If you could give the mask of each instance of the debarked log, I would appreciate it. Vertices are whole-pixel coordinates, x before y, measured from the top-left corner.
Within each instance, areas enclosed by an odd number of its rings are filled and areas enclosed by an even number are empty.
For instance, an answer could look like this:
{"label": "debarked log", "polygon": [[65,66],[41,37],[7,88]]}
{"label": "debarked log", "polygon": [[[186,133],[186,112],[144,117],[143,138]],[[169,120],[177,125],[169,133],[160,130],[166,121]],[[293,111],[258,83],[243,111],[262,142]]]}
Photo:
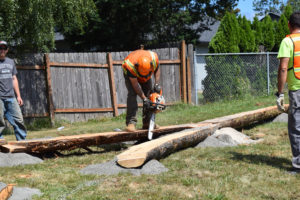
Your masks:
{"label": "debarked log", "polygon": [[[70,150],[78,148],[83,148],[88,146],[92,146],[104,144],[118,143],[121,142],[139,140],[143,139],[147,139],[148,130],[138,130],[134,132],[124,132],[126,131],[118,132],[110,132],[87,134],[77,135],[54,137],[56,138],[46,138],[30,140],[9,142],[4,145],[0,145],[1,151],[4,152],[16,153],[19,152],[31,152],[38,153],[55,151],[60,150]],[[153,131],[155,136],[157,136],[173,132],[175,132],[196,127],[196,124],[185,124],[183,125],[166,126]]]}
{"label": "debarked log", "polygon": [[151,159],[158,159],[168,155],[175,151],[189,147],[195,145],[204,140],[207,136],[212,134],[218,127],[218,125],[209,124],[204,126],[182,131],[177,133],[168,135],[158,139],[150,141],[131,147],[126,151],[117,156],[117,163],[121,166],[127,168],[134,168],[142,166],[146,162]]}
{"label": "debarked log", "polygon": [[215,129],[220,128],[226,127],[239,128],[250,125],[256,122],[273,118],[280,114],[276,106],[269,107],[240,113],[203,121],[204,122],[197,123],[198,129],[196,128],[192,130],[186,130],[179,133],[175,133],[169,136],[165,136],[130,148],[117,156],[117,163],[123,167],[128,168],[134,168],[139,167],[149,160],[154,159],[158,159],[167,155],[171,152],[188,147],[190,147],[202,141],[209,135],[213,133]]}
{"label": "debarked log", "polygon": [[13,191],[13,186],[14,188],[15,184],[7,184],[7,186],[3,188],[0,192],[0,200],[8,200],[10,196],[11,196]]}

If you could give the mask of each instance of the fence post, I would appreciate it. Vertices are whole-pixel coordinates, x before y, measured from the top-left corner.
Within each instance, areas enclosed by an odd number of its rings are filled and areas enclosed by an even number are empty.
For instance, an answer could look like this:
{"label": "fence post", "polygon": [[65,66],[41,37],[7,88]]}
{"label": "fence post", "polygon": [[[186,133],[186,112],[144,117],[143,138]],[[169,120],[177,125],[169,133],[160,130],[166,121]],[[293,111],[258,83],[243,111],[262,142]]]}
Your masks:
{"label": "fence post", "polygon": [[51,75],[50,62],[49,55],[47,54],[45,54],[46,70],[45,69],[46,75],[46,86],[47,94],[48,104],[49,114],[52,127],[53,125],[54,127],[54,122],[55,116],[53,100],[52,90],[51,81]]}
{"label": "fence post", "polygon": [[114,76],[113,63],[111,53],[107,53],[107,57],[108,71],[109,75],[110,87],[111,101],[114,113],[114,116],[118,116],[118,107],[116,94],[116,90]]}
{"label": "fence post", "polygon": [[186,81],[186,47],[185,40],[182,40],[181,45],[181,73],[182,71],[181,75],[182,79],[181,77],[182,83],[181,81],[182,87],[182,98],[185,104],[186,102],[187,104],[187,91],[186,84],[187,86]]}
{"label": "fence post", "polygon": [[194,51],[194,58],[193,56],[194,62],[194,70],[195,70],[194,72],[194,76],[195,88],[194,87],[195,91],[195,104],[198,105],[198,71],[196,67],[196,60],[197,62],[196,58],[196,54]]}
{"label": "fence post", "polygon": [[269,66],[270,68],[269,63],[269,52],[267,52],[267,85],[268,89],[267,87],[268,96],[270,93],[270,79]]}

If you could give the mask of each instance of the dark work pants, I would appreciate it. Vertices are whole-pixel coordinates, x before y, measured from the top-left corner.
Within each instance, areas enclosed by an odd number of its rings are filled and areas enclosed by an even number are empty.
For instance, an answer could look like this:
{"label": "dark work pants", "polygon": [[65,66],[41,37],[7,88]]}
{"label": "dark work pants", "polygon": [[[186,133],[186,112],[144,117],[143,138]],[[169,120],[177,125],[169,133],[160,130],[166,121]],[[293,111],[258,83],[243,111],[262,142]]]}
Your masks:
{"label": "dark work pants", "polygon": [[[136,114],[138,110],[137,97],[137,95],[133,88],[131,83],[128,77],[126,75],[125,78],[125,84],[128,91],[127,100],[127,106],[126,121],[126,125],[131,124],[135,124],[137,123],[137,119]],[[151,79],[145,83],[139,83],[146,97],[149,97],[152,87],[152,79]],[[151,117],[151,112],[147,112],[144,108],[143,111],[143,124],[146,125],[144,124],[148,125]]]}
{"label": "dark work pants", "polygon": [[300,90],[296,90],[298,91],[289,91],[289,106],[288,125],[288,130],[291,147],[292,153],[292,163],[293,167],[298,168],[300,168]]}

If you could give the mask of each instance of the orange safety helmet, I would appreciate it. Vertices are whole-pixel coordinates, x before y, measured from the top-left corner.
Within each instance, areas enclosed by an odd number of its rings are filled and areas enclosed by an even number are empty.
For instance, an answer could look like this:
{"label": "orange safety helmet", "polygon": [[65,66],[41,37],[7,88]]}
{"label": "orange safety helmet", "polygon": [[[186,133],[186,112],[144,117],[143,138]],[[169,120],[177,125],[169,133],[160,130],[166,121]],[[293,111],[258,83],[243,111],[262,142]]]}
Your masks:
{"label": "orange safety helmet", "polygon": [[152,66],[151,60],[148,57],[144,56],[140,56],[142,57],[138,58],[138,73],[142,76],[148,76],[152,70],[153,67]]}

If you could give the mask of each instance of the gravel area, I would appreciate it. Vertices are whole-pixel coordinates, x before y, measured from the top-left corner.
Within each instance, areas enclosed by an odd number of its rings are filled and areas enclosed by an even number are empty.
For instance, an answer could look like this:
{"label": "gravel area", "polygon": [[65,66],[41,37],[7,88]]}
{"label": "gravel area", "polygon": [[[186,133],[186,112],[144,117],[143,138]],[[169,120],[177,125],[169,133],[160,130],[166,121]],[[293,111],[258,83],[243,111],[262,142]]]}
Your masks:
{"label": "gravel area", "polygon": [[35,157],[31,155],[24,153],[1,153],[0,151],[0,167],[7,167],[23,165],[31,164],[35,164],[42,163],[43,161],[43,160],[37,157]]}
{"label": "gravel area", "polygon": [[144,165],[140,168],[129,169],[125,168],[122,167],[117,164],[117,160],[115,157],[115,159],[105,163],[90,165],[80,171],[80,173],[85,174],[107,175],[113,175],[121,173],[130,173],[134,175],[138,176],[142,174],[151,174],[153,175],[162,173],[167,171],[169,170],[163,166],[159,161],[155,160],[151,160]]}
{"label": "gravel area", "polygon": [[[18,187],[14,186],[13,188],[13,192],[11,196],[8,200],[31,200],[34,195],[38,195],[38,196],[42,195],[42,194],[39,189],[30,188],[24,187]],[[2,182],[0,182],[0,192],[5,186],[6,188],[6,184]]]}

